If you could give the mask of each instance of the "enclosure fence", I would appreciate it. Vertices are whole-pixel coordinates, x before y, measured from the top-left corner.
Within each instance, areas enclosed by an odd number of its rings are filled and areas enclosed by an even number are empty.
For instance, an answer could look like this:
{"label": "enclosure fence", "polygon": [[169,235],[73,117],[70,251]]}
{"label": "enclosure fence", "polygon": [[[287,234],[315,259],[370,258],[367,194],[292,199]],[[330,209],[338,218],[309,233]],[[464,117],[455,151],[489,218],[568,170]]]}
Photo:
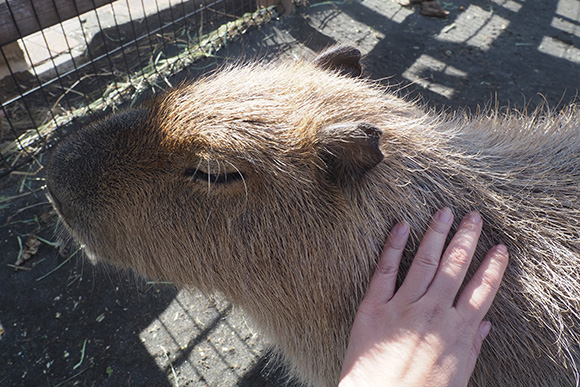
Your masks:
{"label": "enclosure fence", "polygon": [[238,38],[251,28],[260,26],[285,11],[277,0],[86,0],[0,0],[0,179],[23,166],[37,161],[37,156],[54,144],[74,124],[123,106],[134,104],[146,90],[158,91],[172,85],[168,78],[201,58],[214,55],[219,49]]}

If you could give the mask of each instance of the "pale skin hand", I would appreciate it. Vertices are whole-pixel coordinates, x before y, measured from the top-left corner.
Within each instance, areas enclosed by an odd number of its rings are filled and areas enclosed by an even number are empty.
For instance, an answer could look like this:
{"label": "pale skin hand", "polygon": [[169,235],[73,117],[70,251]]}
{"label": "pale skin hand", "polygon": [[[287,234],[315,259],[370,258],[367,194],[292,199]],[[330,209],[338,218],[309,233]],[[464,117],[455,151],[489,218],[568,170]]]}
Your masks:
{"label": "pale skin hand", "polygon": [[394,293],[399,263],[409,234],[409,226],[405,223],[399,223],[393,228],[382,253],[379,264],[356,316],[342,370],[340,387],[355,386],[444,386],[459,387],[466,386],[472,373],[483,342],[491,327],[490,323],[483,320],[498,289],[508,261],[507,248],[503,245],[493,246],[454,304],[454,300],[473,256],[482,229],[482,220],[477,212],[466,215],[442,256],[442,252],[453,220],[452,212],[446,208],[437,212],[424,236],[410,269],[401,287]]}

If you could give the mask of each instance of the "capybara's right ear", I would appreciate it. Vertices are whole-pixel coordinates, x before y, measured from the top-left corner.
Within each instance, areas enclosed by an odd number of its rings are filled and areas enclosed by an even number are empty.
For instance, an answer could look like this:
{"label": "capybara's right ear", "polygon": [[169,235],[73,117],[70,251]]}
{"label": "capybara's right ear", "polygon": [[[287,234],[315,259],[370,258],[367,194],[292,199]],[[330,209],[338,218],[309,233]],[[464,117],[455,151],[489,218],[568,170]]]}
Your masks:
{"label": "capybara's right ear", "polygon": [[361,52],[355,47],[338,45],[337,46],[333,46],[320,53],[313,63],[320,68],[326,70],[337,71],[344,75],[355,77],[362,75],[362,69],[360,61],[361,59]]}
{"label": "capybara's right ear", "polygon": [[327,126],[319,132],[321,143],[319,150],[319,156],[324,161],[327,177],[340,185],[357,180],[383,160],[383,154],[379,147],[379,141],[382,131],[372,125],[364,123],[343,123]]}

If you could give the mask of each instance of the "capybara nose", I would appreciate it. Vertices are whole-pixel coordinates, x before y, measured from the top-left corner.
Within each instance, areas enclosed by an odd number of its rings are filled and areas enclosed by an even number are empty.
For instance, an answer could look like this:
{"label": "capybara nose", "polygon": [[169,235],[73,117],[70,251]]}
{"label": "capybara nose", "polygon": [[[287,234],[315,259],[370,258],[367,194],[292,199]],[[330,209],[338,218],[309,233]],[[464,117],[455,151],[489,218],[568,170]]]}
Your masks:
{"label": "capybara nose", "polygon": [[102,150],[96,148],[86,141],[84,135],[76,135],[62,142],[53,150],[48,164],[46,168],[47,188],[56,208],[65,219],[69,218],[71,207],[80,201],[86,204],[90,191],[95,188],[92,185],[101,171],[100,170],[98,159],[102,158]]}
{"label": "capybara nose", "polygon": [[123,157],[127,152],[123,139],[127,137],[127,133],[142,125],[146,118],[146,114],[142,109],[124,112],[107,119],[99,121],[73,134],[59,143],[52,152],[46,168],[47,189],[54,202],[57,209],[67,221],[76,209],[81,208],[85,209],[93,207],[97,201],[98,192],[104,188],[103,182],[106,174],[118,167]]}

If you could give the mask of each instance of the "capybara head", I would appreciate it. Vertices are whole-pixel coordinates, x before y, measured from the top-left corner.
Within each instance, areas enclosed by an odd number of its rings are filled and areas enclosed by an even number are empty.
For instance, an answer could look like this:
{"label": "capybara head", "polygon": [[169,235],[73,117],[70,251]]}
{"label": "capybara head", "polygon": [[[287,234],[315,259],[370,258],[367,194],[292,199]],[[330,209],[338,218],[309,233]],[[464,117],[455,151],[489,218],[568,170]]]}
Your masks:
{"label": "capybara head", "polygon": [[567,384],[576,383],[580,326],[580,256],[577,224],[580,220],[580,124],[576,108],[557,115],[531,118],[516,116],[447,117],[422,110],[373,82],[360,78],[360,53],[351,47],[333,47],[311,62],[256,64],[228,67],[197,81],[180,86],[138,108],[113,115],[73,134],[54,150],[47,169],[47,188],[54,204],[73,236],[85,246],[88,256],[135,269],[143,275],[222,294],[245,309],[265,335],[270,336],[296,377],[314,386],[336,385],[351,325],[389,227],[404,218],[412,225],[411,247],[400,270],[404,276],[415,246],[433,211],[448,205],[460,215],[477,208],[487,221],[474,265],[494,243],[507,243],[512,258],[503,285],[488,316],[495,326],[483,349],[471,383],[484,386]]}

